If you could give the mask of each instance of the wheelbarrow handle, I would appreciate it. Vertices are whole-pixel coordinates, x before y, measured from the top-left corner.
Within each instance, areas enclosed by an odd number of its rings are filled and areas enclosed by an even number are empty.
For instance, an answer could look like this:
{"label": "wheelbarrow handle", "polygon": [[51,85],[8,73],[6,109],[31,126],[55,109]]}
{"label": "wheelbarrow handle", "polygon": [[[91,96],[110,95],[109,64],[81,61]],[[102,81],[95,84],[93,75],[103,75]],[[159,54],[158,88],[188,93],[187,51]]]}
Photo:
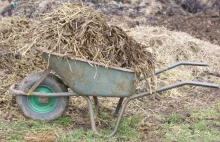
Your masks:
{"label": "wheelbarrow handle", "polygon": [[162,87],[157,89],[156,92],[160,92],[165,91],[170,89],[175,88],[186,85],[200,86],[204,87],[219,88],[220,88],[219,84],[208,83],[204,82],[192,81],[181,81],[183,82],[179,82],[168,85]]}
{"label": "wheelbarrow handle", "polygon": [[171,69],[181,65],[185,65],[198,66],[208,66],[208,63],[202,62],[194,62],[184,61],[180,61],[182,62],[178,62],[168,66],[162,69],[156,71],[155,74],[157,75],[163,72]]}

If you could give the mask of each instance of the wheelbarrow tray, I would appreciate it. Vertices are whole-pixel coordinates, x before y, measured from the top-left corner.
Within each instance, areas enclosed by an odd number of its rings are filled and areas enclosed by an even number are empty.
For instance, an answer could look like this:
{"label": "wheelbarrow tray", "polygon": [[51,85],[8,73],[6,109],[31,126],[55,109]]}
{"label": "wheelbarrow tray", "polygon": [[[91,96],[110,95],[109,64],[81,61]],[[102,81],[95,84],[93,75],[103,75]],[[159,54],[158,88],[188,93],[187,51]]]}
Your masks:
{"label": "wheelbarrow tray", "polygon": [[57,74],[66,84],[73,91],[78,94],[82,94],[85,96],[92,96],[115,97],[127,97],[135,93],[135,84],[134,82],[135,74],[132,70],[121,68],[114,67],[110,67],[106,68],[104,65],[94,62],[86,60],[80,59],[73,59],[61,57],[59,55],[55,54],[50,54],[46,52],[43,52],[42,56],[48,63],[50,68],[52,68]]}

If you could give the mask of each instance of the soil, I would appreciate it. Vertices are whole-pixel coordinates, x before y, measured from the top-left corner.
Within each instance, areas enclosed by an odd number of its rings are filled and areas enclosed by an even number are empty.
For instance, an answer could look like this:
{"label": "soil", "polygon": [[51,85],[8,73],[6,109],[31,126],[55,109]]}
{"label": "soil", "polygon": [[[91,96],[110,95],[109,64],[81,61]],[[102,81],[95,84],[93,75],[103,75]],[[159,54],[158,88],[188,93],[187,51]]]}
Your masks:
{"label": "soil", "polygon": [[[164,26],[171,30],[180,31],[188,33],[197,38],[216,44],[220,45],[220,1],[214,0],[175,0],[176,4],[176,5],[172,7],[171,8],[169,3],[165,4],[163,14],[158,14],[155,21],[151,21],[149,25],[158,26]],[[162,2],[165,0],[161,0]],[[183,11],[179,10],[182,9]]]}
{"label": "soil", "polygon": [[160,18],[158,21],[150,23],[152,24],[150,25],[159,26],[164,26],[171,30],[180,31],[188,33],[195,37],[203,40],[208,41],[212,43],[220,45],[220,10],[208,10],[210,11],[206,11],[194,14],[191,14],[187,16],[178,15],[174,15],[169,17],[165,16]]}

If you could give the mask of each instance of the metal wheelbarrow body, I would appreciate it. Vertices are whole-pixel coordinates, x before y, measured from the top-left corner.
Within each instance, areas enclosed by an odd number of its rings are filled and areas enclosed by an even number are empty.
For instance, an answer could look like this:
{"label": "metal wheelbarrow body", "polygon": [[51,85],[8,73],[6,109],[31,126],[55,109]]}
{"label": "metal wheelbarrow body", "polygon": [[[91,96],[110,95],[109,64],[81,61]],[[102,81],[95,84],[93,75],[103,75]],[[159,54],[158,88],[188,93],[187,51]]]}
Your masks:
{"label": "metal wheelbarrow body", "polygon": [[[148,92],[144,92],[135,94],[135,78],[142,78],[137,75],[132,70],[114,67],[105,68],[105,66],[101,64],[81,59],[71,59],[60,57],[60,55],[58,54],[44,52],[42,55],[44,59],[48,62],[49,67],[45,70],[37,80],[32,83],[28,90],[20,90],[16,88],[17,84],[12,85],[9,90],[13,94],[20,96],[25,96],[24,100],[27,100],[26,97],[35,96],[40,97],[33,101],[43,100],[47,104],[49,99],[45,101],[45,97],[48,98],[57,98],[73,96],[80,96],[84,97],[87,102],[90,115],[91,126],[94,131],[97,135],[100,135],[96,129],[94,113],[91,100],[90,100],[89,96],[93,96],[95,105],[98,111],[98,97],[116,97],[120,98],[117,106],[115,110],[115,115],[120,111],[113,132],[105,137],[110,137],[116,134],[117,131],[127,105],[131,100],[146,96],[151,94]],[[61,78],[61,83],[62,81],[74,92],[55,92],[51,91],[50,92],[51,88],[41,84],[43,82],[46,80],[52,70]],[[218,84],[207,83],[194,81],[183,81],[158,88],[157,87],[156,92],[161,92],[167,90],[185,85],[190,85],[201,86],[206,87],[219,88]],[[165,71],[181,65],[203,66],[207,66],[207,63],[189,62],[179,62],[157,71],[154,73],[157,75]],[[52,111],[44,112],[43,114],[39,112],[39,115],[43,116],[49,113],[57,113]],[[39,86],[46,91],[42,91],[38,92]],[[45,104],[42,105],[45,106]]]}
{"label": "metal wheelbarrow body", "polygon": [[88,63],[88,61],[82,59],[70,60],[72,59],[63,58],[59,58],[59,56],[54,55],[50,55],[46,53],[43,53],[43,58],[49,63],[49,67],[53,69],[59,76],[67,85],[68,87],[72,89],[75,93],[84,95],[85,96],[92,96],[115,97],[127,97],[135,93],[135,87],[134,83],[135,73],[131,70],[121,68],[111,67],[106,68],[102,65],[97,63],[92,62]]}

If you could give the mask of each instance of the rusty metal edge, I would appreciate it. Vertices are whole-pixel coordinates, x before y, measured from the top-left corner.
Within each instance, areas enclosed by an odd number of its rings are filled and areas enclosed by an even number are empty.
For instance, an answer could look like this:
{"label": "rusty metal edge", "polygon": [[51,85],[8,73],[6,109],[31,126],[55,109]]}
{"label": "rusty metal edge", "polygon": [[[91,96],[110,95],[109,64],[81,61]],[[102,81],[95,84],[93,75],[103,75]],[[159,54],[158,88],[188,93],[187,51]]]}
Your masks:
{"label": "rusty metal edge", "polygon": [[[134,73],[134,71],[130,69],[127,69],[119,67],[110,66],[106,67],[106,65],[101,63],[96,62],[84,59],[78,58],[74,58],[66,57],[69,59],[80,61],[88,63],[91,65],[91,64],[99,66],[102,66],[106,68],[110,68],[119,70],[127,72],[131,72]],[[63,54],[51,52],[46,50],[43,51],[38,49],[38,51],[42,51],[41,52],[57,56],[61,57],[65,57]]]}

